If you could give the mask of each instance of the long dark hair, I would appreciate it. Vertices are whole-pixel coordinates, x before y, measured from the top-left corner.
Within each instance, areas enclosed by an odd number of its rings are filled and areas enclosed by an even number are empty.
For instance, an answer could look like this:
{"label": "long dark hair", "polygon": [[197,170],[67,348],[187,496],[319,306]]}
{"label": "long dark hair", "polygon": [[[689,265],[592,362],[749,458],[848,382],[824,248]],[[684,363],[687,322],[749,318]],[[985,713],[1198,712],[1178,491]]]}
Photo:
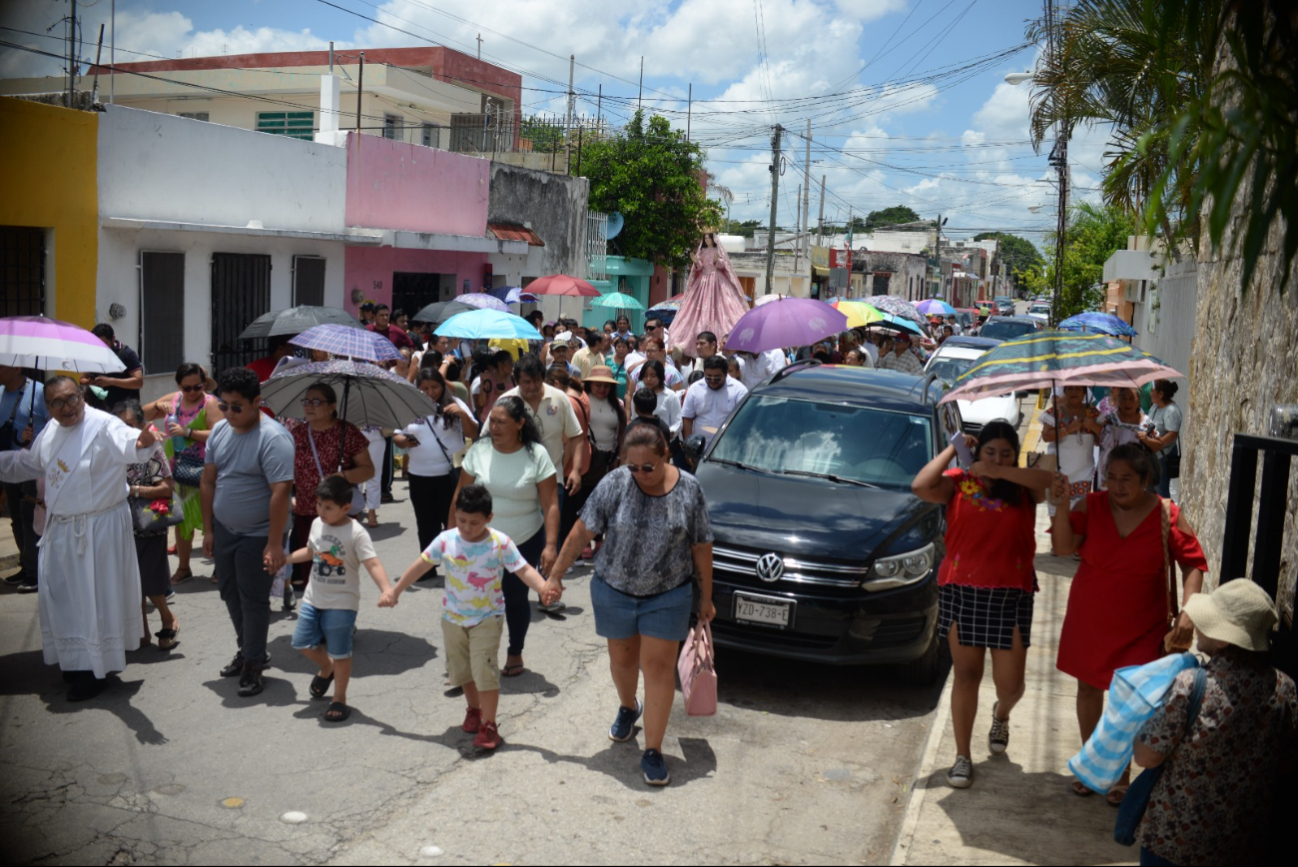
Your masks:
{"label": "long dark hair", "polygon": [[654,371],[659,381],[659,388],[666,389],[667,385],[664,365],[659,361],[652,359],[648,359],[641,366],[638,379],[642,384],[645,371]]}
{"label": "long dark hair", "polygon": [[[982,449],[993,440],[1004,439],[1010,444],[1015,456],[1016,466],[1020,451],[1020,441],[1015,427],[1005,420],[998,419],[987,423],[979,433],[975,456],[975,460],[980,459]],[[991,482],[989,491],[991,498],[1002,500],[1015,505],[1022,503],[1027,492],[1022,486],[1004,479],[996,479]]]}
{"label": "long dark hair", "polygon": [[437,403],[437,414],[441,421],[444,429],[448,429],[453,423],[458,423],[459,419],[446,415],[444,411],[454,400],[451,390],[441,372],[435,368],[422,368],[417,375],[415,383],[417,387],[424,382],[431,381],[439,384],[443,390],[441,396]]}
{"label": "long dark hair", "polygon": [[[531,453],[535,446],[542,444],[541,437],[535,422],[527,412],[523,399],[515,394],[499,398],[492,409],[498,407],[504,409],[514,422],[522,422],[521,432],[522,443]],[[483,437],[482,441],[490,442],[490,437]]]}

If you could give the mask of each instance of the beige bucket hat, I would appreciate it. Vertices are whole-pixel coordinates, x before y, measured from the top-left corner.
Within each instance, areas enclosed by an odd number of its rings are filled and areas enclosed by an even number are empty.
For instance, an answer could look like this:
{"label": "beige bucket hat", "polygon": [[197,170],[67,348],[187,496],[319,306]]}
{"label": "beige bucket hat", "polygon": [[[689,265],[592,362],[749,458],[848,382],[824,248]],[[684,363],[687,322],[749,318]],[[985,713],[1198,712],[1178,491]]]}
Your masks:
{"label": "beige bucket hat", "polygon": [[1184,610],[1199,631],[1210,638],[1256,652],[1267,651],[1270,643],[1270,633],[1277,621],[1275,606],[1267,592],[1250,580],[1242,578],[1229,581],[1210,594],[1197,593],[1185,602]]}

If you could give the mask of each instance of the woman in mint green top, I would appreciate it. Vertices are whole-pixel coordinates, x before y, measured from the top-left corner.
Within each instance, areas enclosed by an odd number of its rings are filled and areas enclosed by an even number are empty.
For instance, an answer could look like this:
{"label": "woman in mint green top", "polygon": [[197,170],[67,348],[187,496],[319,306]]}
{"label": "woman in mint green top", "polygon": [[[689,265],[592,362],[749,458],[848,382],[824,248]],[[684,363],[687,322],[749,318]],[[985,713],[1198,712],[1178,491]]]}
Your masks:
{"label": "woman in mint green top", "polygon": [[[493,512],[491,527],[511,538],[526,561],[545,574],[556,559],[559,529],[559,516],[556,470],[520,397],[501,397],[491,410],[488,422],[489,438],[480,438],[466,453],[446,526],[456,526],[455,502],[461,489],[476,482],[485,486],[492,496]],[[528,587],[515,573],[505,572],[503,582],[509,642],[503,676],[517,676],[524,671],[522,655],[526,633],[532,617]]]}
{"label": "woman in mint green top", "polygon": [[616,393],[619,400],[625,401],[627,392],[627,375],[626,358],[630,351],[629,340],[624,336],[615,336],[613,343],[613,352],[607,361],[616,382]]}

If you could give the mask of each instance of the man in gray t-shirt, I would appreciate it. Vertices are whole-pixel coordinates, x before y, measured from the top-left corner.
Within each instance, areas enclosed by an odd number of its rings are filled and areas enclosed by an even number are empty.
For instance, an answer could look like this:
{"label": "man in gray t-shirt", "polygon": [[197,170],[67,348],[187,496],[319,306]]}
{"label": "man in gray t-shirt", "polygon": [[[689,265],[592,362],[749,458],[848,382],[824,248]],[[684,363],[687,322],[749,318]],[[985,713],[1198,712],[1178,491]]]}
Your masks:
{"label": "man in gray t-shirt", "polygon": [[236,632],[239,652],[221,672],[222,676],[240,675],[239,696],[254,696],[264,689],[263,669],[267,663],[266,646],[270,608],[270,591],[276,574],[285,564],[284,544],[294,472],[294,445],[291,435],[277,422],[261,413],[260,385],[256,374],[245,367],[223,371],[217,391],[224,420],[216,424],[207,443],[201,490],[205,555],[214,559],[221,599],[225,602]]}

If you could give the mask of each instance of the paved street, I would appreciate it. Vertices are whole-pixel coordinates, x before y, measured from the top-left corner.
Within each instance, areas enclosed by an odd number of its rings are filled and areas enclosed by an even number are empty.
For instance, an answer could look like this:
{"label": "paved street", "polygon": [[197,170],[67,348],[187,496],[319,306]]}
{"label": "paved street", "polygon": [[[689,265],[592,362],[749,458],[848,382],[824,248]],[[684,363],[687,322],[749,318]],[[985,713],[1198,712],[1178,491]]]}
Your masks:
{"label": "paved street", "polygon": [[[204,562],[197,578],[179,588],[180,646],[168,655],[150,647],[129,655],[130,667],[110,691],[83,706],[67,703],[57,669],[42,665],[35,596],[0,589],[0,827],[5,863],[176,863],[181,864],[710,862],[741,863],[878,863],[890,853],[939,690],[901,687],[885,671],[812,667],[723,652],[719,659],[721,706],[716,718],[688,719],[678,705],[664,749],[674,781],[666,790],[650,790],[639,777],[639,743],[613,744],[604,735],[616,706],[602,644],[593,633],[586,568],[572,574],[564,617],[536,614],[527,649],[528,674],[506,683],[501,705],[502,749],[479,758],[459,728],[464,699],[443,695],[438,592],[417,585],[394,611],[376,609],[377,589],[365,582],[349,721],[338,726],[321,721],[325,704],[306,694],[313,670],[289,645],[294,617],[276,613],[271,628],[273,662],[265,694],[249,701],[236,697],[236,682],[216,674],[234,651],[233,634]],[[384,506],[376,536],[380,555],[394,576],[416,555],[412,515],[399,480],[396,505]],[[290,810],[307,814],[301,825],[280,820]],[[431,845],[442,853],[420,856]]]}

